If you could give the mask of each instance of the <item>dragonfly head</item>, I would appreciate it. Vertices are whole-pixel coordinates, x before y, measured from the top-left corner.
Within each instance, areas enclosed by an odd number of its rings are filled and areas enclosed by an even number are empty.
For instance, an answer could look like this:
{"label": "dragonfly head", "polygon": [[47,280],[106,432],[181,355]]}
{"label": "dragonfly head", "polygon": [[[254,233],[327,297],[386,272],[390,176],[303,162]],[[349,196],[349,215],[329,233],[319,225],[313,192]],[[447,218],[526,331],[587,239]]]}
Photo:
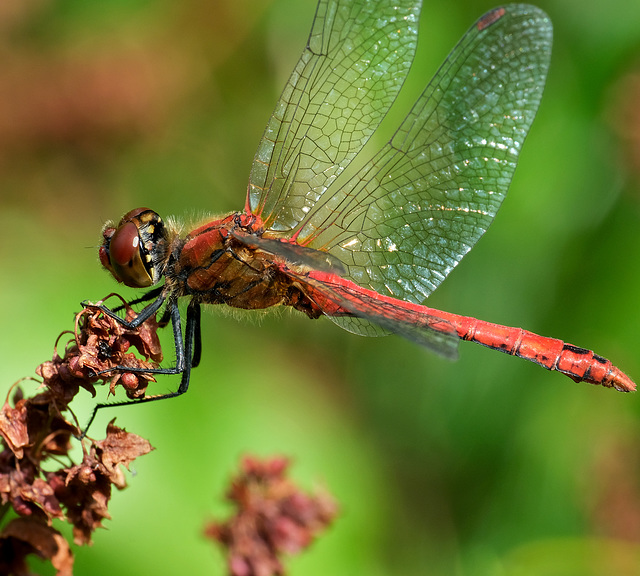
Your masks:
{"label": "dragonfly head", "polygon": [[138,288],[148,287],[158,283],[164,272],[164,265],[168,248],[168,233],[164,223],[157,213],[147,208],[139,208],[126,213],[116,226],[111,222],[107,222],[102,230],[103,242],[99,250],[100,263],[112,274],[117,281],[131,287]]}

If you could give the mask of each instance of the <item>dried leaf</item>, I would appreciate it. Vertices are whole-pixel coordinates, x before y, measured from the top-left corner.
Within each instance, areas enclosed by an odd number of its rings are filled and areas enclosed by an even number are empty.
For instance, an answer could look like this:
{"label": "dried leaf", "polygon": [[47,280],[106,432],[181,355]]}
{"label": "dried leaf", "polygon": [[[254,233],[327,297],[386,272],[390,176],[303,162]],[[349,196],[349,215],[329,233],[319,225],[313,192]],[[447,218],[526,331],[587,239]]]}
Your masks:
{"label": "dried leaf", "polygon": [[114,425],[114,419],[107,425],[107,435],[106,439],[95,443],[97,457],[102,465],[104,471],[117,486],[116,479],[120,478],[121,473],[118,465],[124,465],[128,469],[131,462],[136,458],[150,452],[154,449],[147,440],[137,435],[130,433]]}
{"label": "dried leaf", "polygon": [[18,459],[23,458],[24,453],[23,448],[27,446],[29,441],[29,437],[26,424],[27,412],[25,399],[17,402],[16,408],[12,408],[7,400],[0,411],[0,433],[5,440],[8,446]]}
{"label": "dried leaf", "polygon": [[52,527],[33,518],[16,518],[9,522],[0,533],[0,574],[7,574],[26,575],[30,573],[27,566],[26,557],[30,554],[37,554],[41,559],[50,560],[56,571],[57,576],[72,576],[73,570],[73,555],[68,544],[62,535]]}
{"label": "dried leaf", "polygon": [[97,462],[89,455],[85,455],[83,463],[66,470],[48,474],[47,479],[54,488],[56,496],[65,507],[67,511],[67,520],[74,525],[74,540],[77,545],[91,544],[91,535],[97,528],[102,526],[102,520],[111,518],[108,512],[108,503],[111,493],[111,482],[97,467]]}

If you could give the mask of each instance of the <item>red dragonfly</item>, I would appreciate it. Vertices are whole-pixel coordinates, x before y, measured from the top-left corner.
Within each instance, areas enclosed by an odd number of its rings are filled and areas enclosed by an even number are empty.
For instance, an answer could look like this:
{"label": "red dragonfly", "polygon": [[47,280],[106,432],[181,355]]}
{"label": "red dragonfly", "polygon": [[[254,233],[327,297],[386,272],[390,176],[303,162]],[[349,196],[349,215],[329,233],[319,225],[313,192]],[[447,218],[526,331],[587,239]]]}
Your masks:
{"label": "red dragonfly", "polygon": [[[133,287],[149,287],[165,281],[138,301],[153,301],[129,324],[105,307],[103,311],[133,329],[165,307],[164,319],[172,322],[176,349],[176,368],[156,369],[156,373],[182,374],[179,388],[173,393],[144,397],[137,402],[177,396],[187,391],[191,368],[197,366],[201,357],[200,312],[201,304],[221,304],[244,309],[261,309],[279,305],[291,306],[313,319],[324,316],[353,333],[371,336],[396,333],[449,358],[455,358],[459,339],[475,342],[564,373],[572,379],[628,391],[636,389],[631,379],[607,360],[589,350],[525,331],[433,309],[422,304],[487,230],[507,192],[524,139],[536,114],[550,62],[552,28],[549,18],[537,7],[515,4],[492,10],[480,18],[460,40],[388,143],[357,170],[346,171],[387,112],[404,81],[416,48],[420,0],[320,0],[308,42],[270,119],[253,162],[244,210],[204,222],[184,236],[153,211],[143,207],[127,213],[117,225],[106,223],[99,259],[118,281]],[[189,298],[184,340],[177,300]]]}

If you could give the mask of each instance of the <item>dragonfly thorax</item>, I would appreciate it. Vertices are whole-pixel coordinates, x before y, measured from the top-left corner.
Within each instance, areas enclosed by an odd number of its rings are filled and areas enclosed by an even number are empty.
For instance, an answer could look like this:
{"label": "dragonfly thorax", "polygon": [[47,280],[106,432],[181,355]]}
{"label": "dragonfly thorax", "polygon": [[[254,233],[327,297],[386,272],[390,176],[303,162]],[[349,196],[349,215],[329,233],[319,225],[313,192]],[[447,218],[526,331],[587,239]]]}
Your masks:
{"label": "dragonfly thorax", "polygon": [[148,287],[158,283],[163,276],[170,242],[170,235],[161,217],[155,212],[147,208],[139,208],[126,213],[115,227],[112,222],[107,222],[102,230],[103,242],[99,250],[99,255],[101,263],[114,277],[117,281],[131,287],[138,288]]}

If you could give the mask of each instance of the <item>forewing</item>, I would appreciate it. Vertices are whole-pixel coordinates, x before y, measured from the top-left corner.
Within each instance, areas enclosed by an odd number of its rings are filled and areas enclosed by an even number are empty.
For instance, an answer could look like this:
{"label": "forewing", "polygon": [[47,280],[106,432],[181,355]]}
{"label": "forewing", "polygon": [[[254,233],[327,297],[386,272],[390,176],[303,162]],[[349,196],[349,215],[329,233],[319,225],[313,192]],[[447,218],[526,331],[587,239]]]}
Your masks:
{"label": "forewing", "polygon": [[297,241],[315,248],[328,250],[348,267],[347,277],[362,286],[399,298],[420,302],[432,292],[473,246],[491,223],[508,189],[521,147],[538,108],[549,64],[552,39],[552,26],[547,16],[537,8],[525,5],[509,5],[486,14],[465,35],[446,60],[391,140],[359,173],[340,188],[328,190],[310,210],[297,231]]}
{"label": "forewing", "polygon": [[262,218],[266,228],[282,232],[294,229],[366,142],[393,102],[407,74],[415,52],[420,5],[420,0],[320,0],[307,45],[280,98],[265,131],[254,160],[250,176],[246,209]]}

